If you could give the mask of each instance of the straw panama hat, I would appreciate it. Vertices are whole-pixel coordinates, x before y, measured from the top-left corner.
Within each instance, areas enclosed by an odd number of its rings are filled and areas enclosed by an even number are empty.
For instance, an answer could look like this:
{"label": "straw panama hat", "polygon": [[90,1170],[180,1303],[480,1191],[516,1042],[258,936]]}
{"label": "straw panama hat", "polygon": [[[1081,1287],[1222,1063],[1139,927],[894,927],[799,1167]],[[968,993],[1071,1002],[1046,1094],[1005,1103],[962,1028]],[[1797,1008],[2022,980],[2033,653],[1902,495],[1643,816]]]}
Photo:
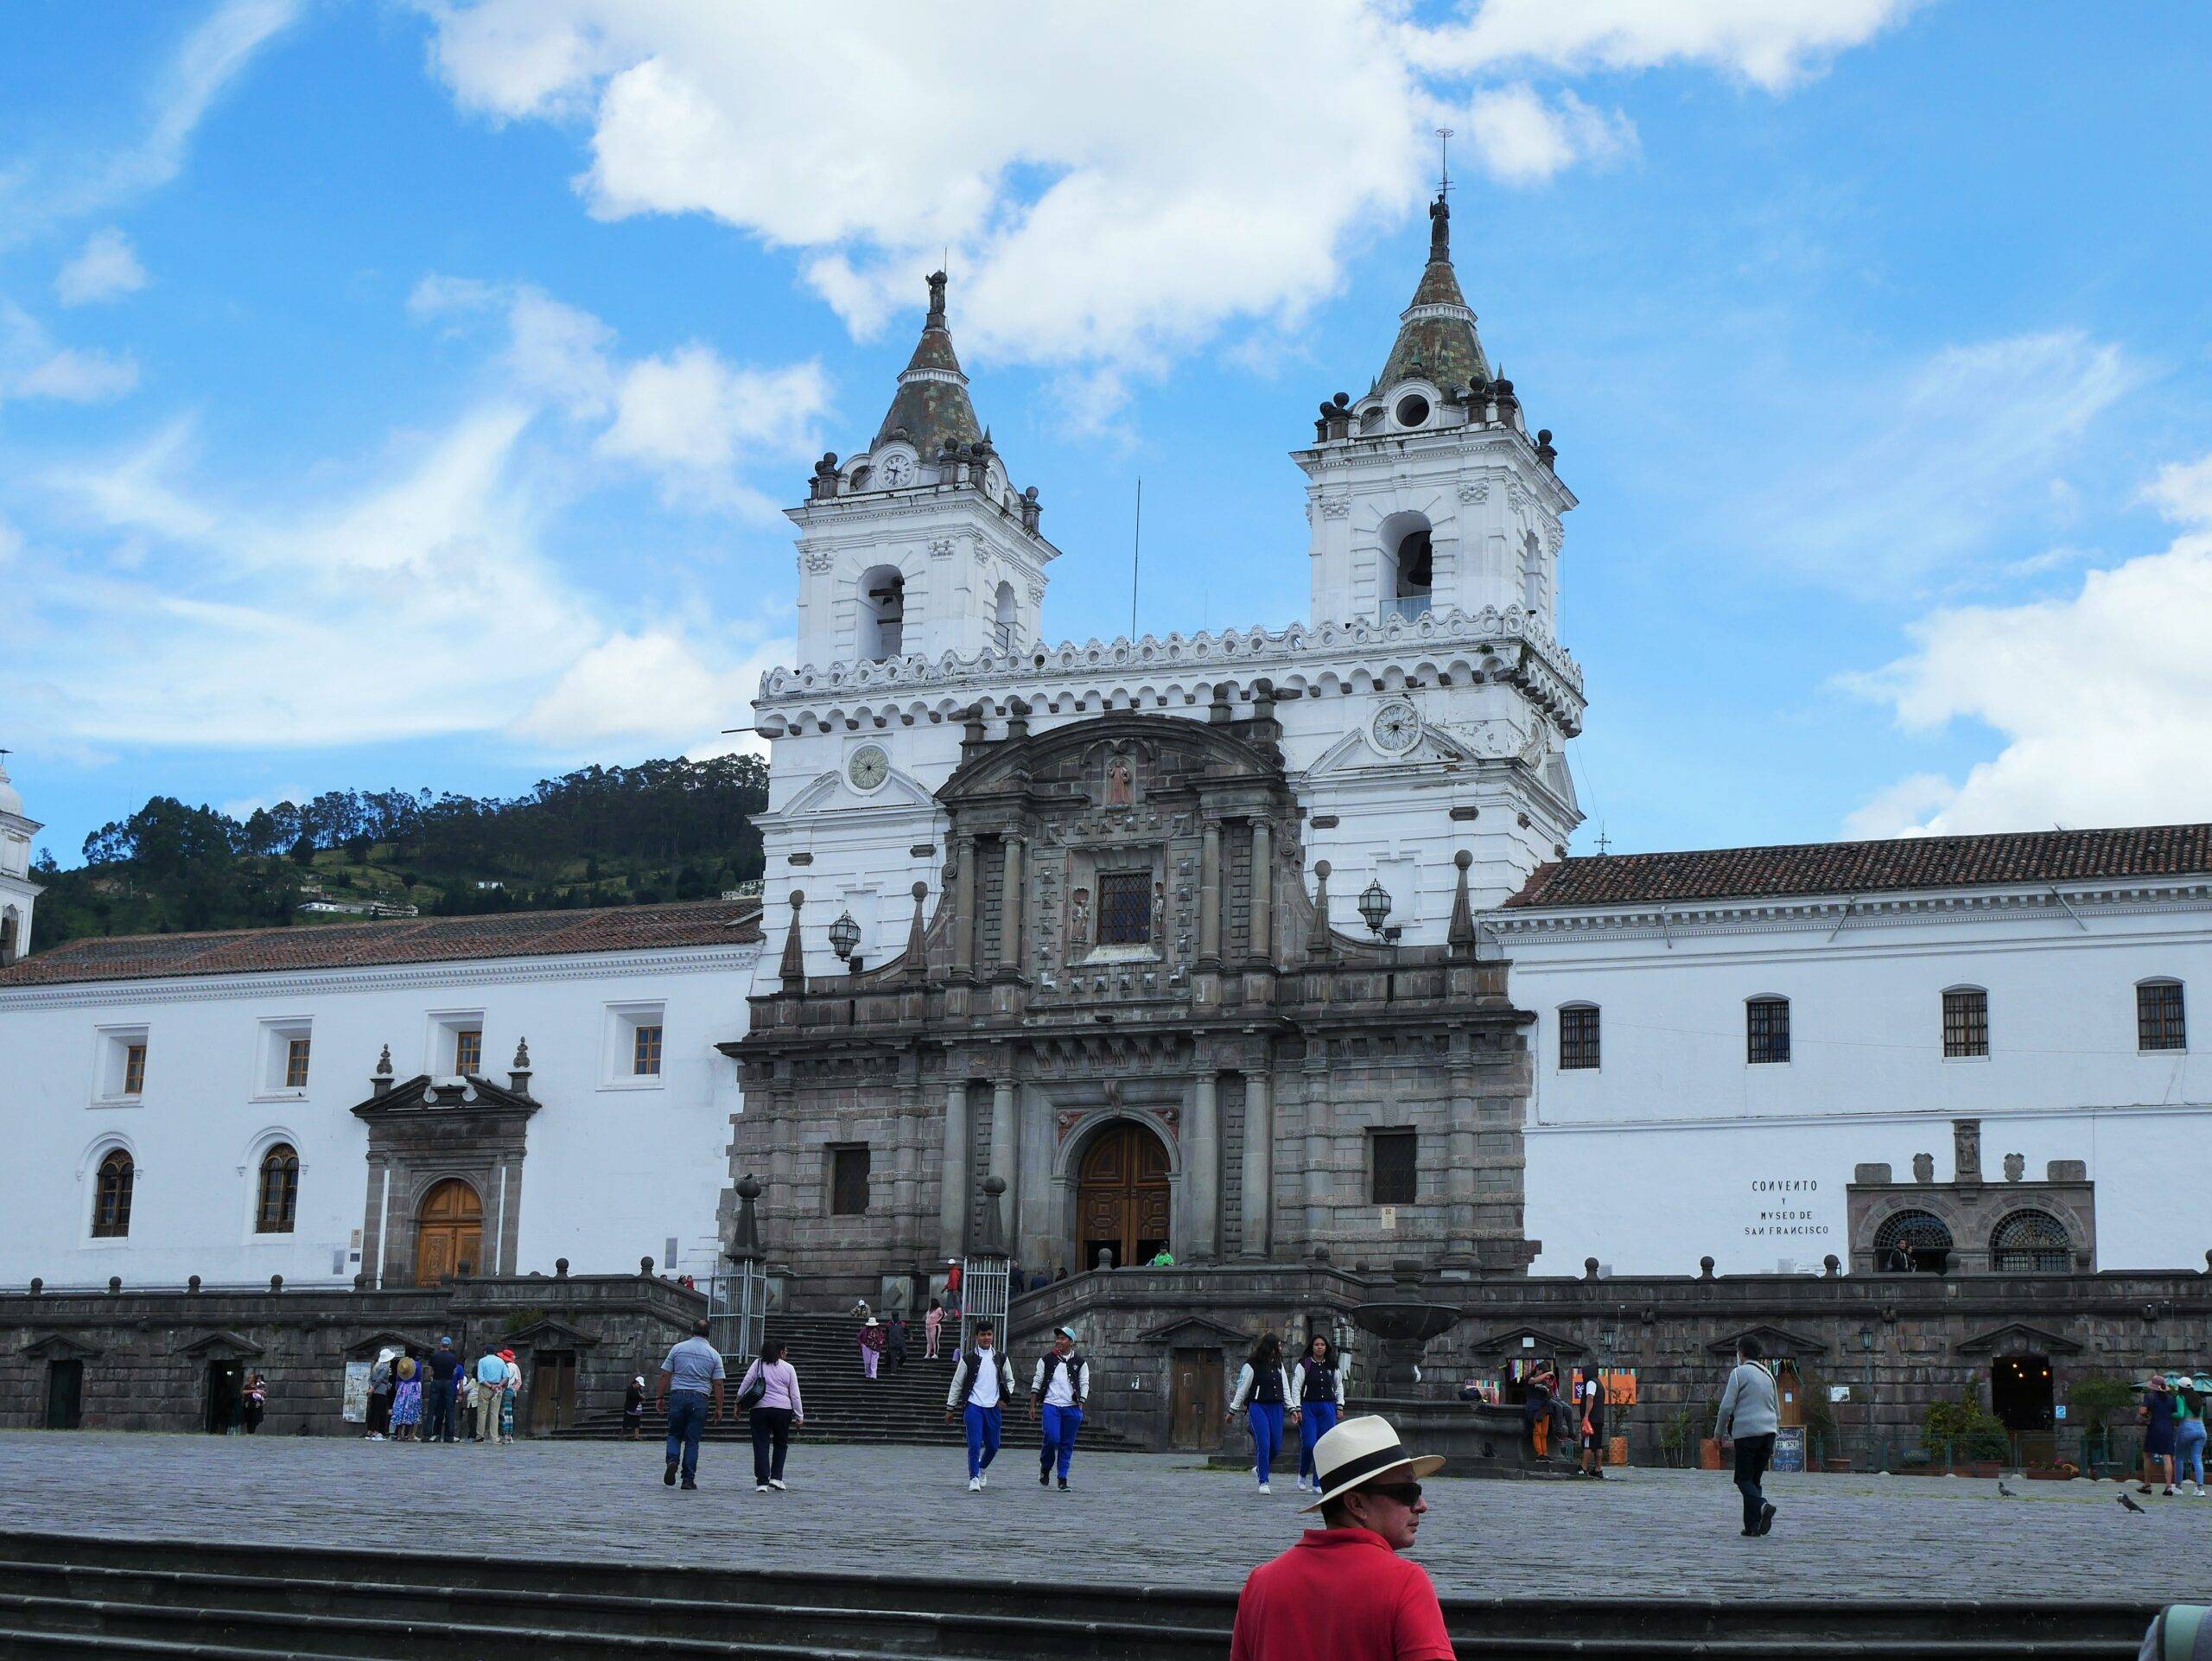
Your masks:
{"label": "straw panama hat", "polygon": [[1444,1456],[1413,1456],[1405,1451],[1393,1426],[1378,1416],[1364,1416],[1344,1420],[1318,1440],[1313,1452],[1320,1492],[1312,1503],[1299,1509],[1301,1514],[1318,1511],[1325,1503],[1383,1474],[1397,1473],[1414,1479],[1433,1473],[1446,1463]]}
{"label": "straw panama hat", "polygon": [[876,1327],[880,1324],[876,1317],[871,1316],[866,1320],[866,1326],[872,1327]]}

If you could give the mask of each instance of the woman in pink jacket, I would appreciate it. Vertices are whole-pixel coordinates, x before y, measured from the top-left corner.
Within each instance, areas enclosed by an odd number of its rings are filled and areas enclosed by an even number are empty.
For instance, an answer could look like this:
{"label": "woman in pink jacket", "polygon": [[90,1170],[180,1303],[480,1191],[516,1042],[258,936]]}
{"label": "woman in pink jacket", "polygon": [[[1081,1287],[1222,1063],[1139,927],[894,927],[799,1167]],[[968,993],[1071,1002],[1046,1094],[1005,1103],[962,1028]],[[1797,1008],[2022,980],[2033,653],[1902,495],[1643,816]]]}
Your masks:
{"label": "woman in pink jacket", "polygon": [[750,1422],[758,1492],[783,1492],[785,1458],[791,1431],[803,1422],[803,1403],[795,1370],[784,1358],[785,1346],[779,1340],[766,1339],[760,1354],[739,1382],[739,1403],[746,1403],[748,1392],[758,1387],[760,1396],[751,1403]]}

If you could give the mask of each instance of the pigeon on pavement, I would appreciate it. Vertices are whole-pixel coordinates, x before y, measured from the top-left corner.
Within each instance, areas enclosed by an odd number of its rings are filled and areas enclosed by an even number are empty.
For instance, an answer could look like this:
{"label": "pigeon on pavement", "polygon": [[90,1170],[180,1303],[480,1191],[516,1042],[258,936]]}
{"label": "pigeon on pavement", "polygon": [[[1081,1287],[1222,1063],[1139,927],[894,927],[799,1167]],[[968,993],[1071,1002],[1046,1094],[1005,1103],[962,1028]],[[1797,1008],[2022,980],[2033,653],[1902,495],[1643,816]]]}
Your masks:
{"label": "pigeon on pavement", "polygon": [[2000,1497],[2008,1498],[2018,1498],[2017,1492],[2007,1486],[2001,1477],[1998,1480],[1998,1490]]}
{"label": "pigeon on pavement", "polygon": [[2117,1496],[2118,1503],[2128,1512],[2143,1513],[2145,1509],[2136,1504],[2132,1497],[2124,1492]]}

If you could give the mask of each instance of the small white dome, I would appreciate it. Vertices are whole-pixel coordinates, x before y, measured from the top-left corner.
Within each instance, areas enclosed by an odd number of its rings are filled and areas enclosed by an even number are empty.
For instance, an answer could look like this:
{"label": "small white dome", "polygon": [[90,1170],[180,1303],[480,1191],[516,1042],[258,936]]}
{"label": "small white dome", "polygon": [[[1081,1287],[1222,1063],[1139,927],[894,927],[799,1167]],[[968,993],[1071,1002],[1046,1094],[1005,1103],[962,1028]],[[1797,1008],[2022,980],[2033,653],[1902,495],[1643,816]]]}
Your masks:
{"label": "small white dome", "polygon": [[10,782],[5,767],[3,757],[0,757],[0,814],[24,815],[24,804],[22,797]]}

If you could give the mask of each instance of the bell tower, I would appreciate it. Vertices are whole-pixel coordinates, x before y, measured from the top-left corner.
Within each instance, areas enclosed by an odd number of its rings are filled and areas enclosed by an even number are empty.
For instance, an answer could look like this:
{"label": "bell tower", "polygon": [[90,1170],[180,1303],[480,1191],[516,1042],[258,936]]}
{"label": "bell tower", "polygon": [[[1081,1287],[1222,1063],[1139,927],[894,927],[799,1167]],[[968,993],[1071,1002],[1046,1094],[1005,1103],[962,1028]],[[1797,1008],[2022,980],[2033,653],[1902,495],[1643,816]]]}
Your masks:
{"label": "bell tower", "polygon": [[1037,490],[1015,491],[989,434],[976,417],[947,324],[945,273],[929,277],[930,303],[923,330],[877,433],[866,450],[841,461],[833,452],[816,464],[806,502],[787,512],[799,531],[798,664],[806,667],[1027,650],[1037,645],[1046,565],[1058,552],[1040,533]]}
{"label": "bell tower", "polygon": [[1553,468],[1556,455],[1547,430],[1530,435],[1511,381],[1495,376],[1451,259],[1448,201],[1441,193],[1432,205],[1429,255],[1383,367],[1363,398],[1340,393],[1320,407],[1313,447],[1293,453],[1307,480],[1313,623],[1416,619],[1432,611],[1522,608],[1548,637],[1555,637],[1557,576],[1563,515],[1576,501]]}
{"label": "bell tower", "polygon": [[29,879],[32,837],[42,826],[25,815],[23,799],[10,780],[4,763],[8,751],[0,748],[0,969],[12,964],[29,951],[33,907],[42,888]]}

